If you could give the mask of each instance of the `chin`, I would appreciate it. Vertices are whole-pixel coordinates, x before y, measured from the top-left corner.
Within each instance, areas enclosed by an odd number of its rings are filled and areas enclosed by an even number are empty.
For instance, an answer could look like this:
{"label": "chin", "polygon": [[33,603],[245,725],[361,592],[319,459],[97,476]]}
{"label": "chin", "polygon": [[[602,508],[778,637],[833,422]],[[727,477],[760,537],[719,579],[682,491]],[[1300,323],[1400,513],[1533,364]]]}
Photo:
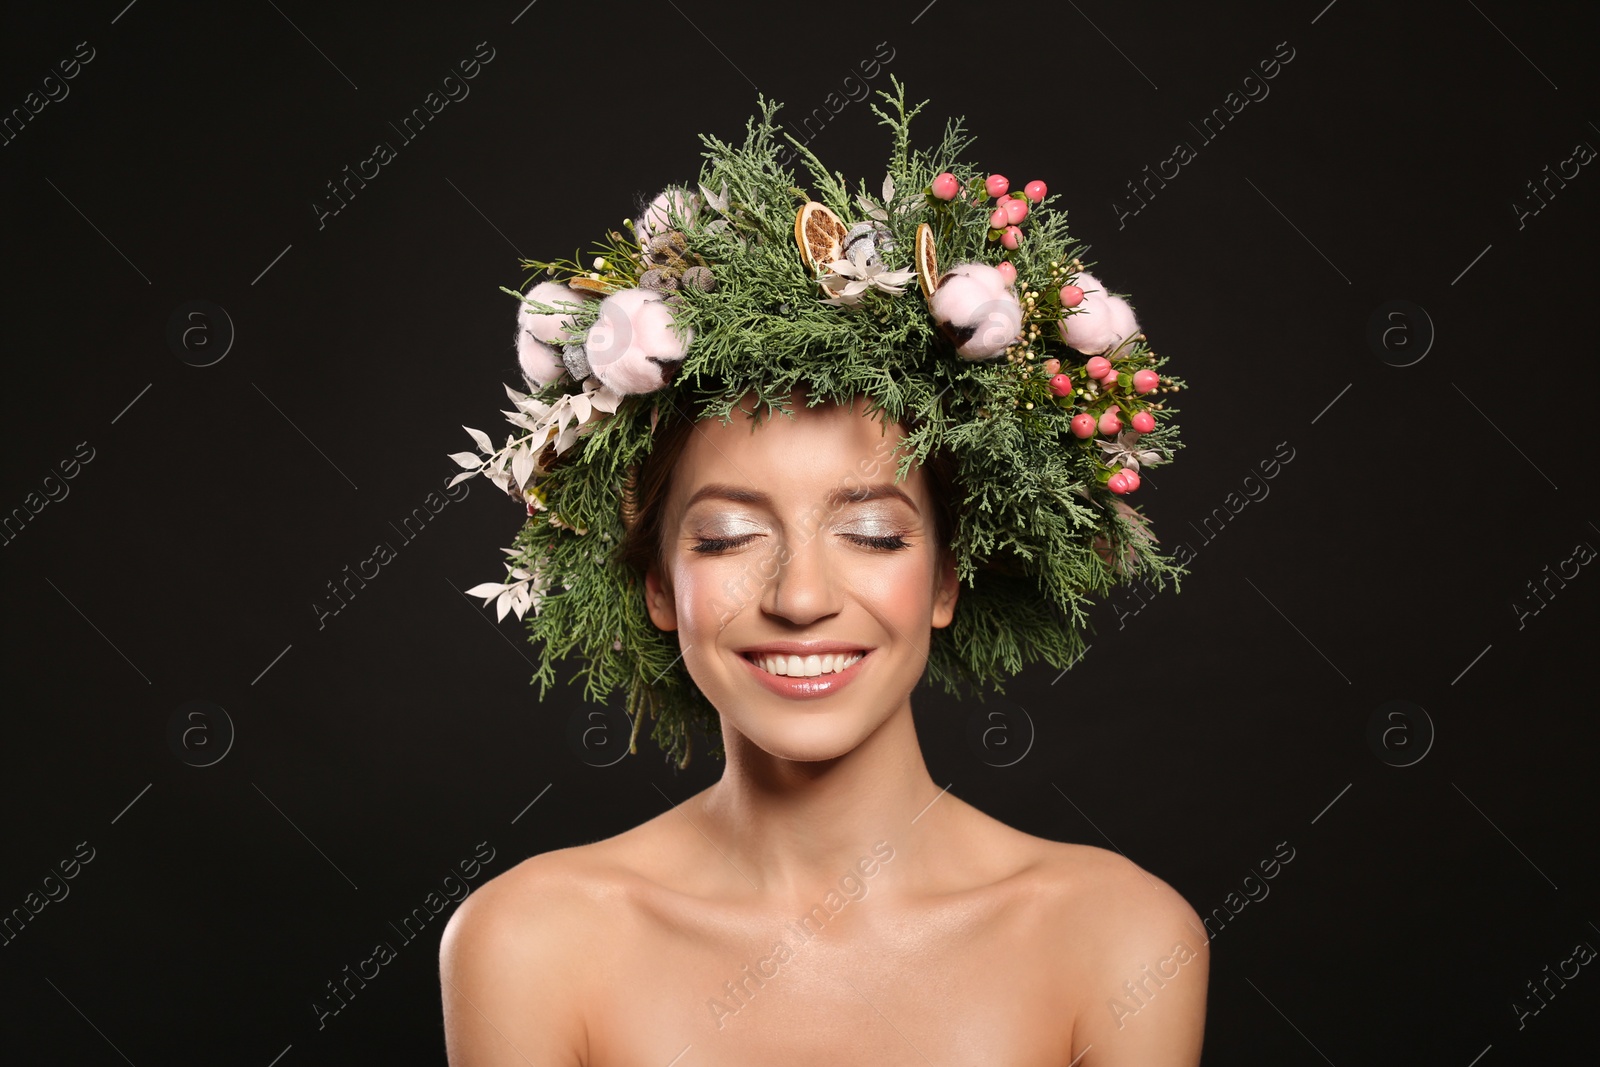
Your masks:
{"label": "chin", "polygon": [[809,711],[801,713],[777,708],[743,715],[737,720],[724,716],[724,728],[736,731],[755,747],[775,758],[797,762],[816,762],[834,759],[848,754],[860,745],[880,723],[863,723],[856,714]]}

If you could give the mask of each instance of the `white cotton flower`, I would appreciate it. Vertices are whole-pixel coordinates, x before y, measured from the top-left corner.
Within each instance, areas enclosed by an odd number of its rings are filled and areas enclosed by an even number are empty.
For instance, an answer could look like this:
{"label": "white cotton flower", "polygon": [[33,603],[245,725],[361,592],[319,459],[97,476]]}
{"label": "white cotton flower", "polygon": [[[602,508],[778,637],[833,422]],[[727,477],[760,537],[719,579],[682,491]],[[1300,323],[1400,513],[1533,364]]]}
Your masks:
{"label": "white cotton flower", "polygon": [[[516,339],[519,365],[530,388],[544,387],[560,377],[567,370],[555,345],[571,343],[575,339],[570,332],[572,325],[572,313],[539,313],[524,301],[519,307]],[[579,305],[593,297],[560,283],[545,281],[537,284],[528,291],[526,298],[542,304],[559,307],[565,304]]]}
{"label": "white cotton flower", "polygon": [[1082,301],[1074,310],[1060,317],[1058,328],[1062,341],[1085,355],[1101,355],[1118,346],[1140,328],[1133,310],[1123,298],[1108,294],[1100,280],[1084,271],[1078,275],[1073,284],[1086,291]]}
{"label": "white cotton flower", "polygon": [[660,291],[636,288],[616,291],[605,298],[585,340],[587,356],[593,375],[616,395],[630,395],[654,392],[665,386],[670,365],[684,360],[694,336],[693,328],[675,326],[671,308]]}
{"label": "white cotton flower", "polygon": [[635,222],[635,236],[641,247],[648,247],[650,239],[673,228],[668,211],[675,212],[688,224],[692,224],[698,216],[701,204],[698,195],[670,185],[654,198]]}
{"label": "white cotton flower", "polygon": [[989,264],[970,262],[955,265],[941,276],[928,302],[930,312],[936,323],[956,347],[956,354],[967,361],[980,361],[1000,355],[1021,334],[1022,312],[1020,302],[1000,271]]}

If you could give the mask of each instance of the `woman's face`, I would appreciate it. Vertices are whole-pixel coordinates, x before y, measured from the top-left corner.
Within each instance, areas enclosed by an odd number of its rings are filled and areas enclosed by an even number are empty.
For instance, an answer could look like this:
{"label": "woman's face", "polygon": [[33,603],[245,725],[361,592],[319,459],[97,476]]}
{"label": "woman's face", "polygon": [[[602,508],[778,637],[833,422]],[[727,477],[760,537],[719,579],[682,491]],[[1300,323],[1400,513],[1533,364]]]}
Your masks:
{"label": "woman's face", "polygon": [[674,468],[666,497],[660,562],[646,575],[647,606],[656,626],[677,632],[687,670],[730,728],[778,758],[806,761],[834,758],[853,749],[896,712],[909,713],[909,696],[924,673],[932,628],[950,624],[959,587],[953,564],[940,544],[925,475],[917,467],[897,486],[895,447],[905,431],[866,415],[866,404],[804,406],[803,394],[791,400],[792,417],[773,412],[752,420],[750,402],[726,424],[714,418],[698,422]]}

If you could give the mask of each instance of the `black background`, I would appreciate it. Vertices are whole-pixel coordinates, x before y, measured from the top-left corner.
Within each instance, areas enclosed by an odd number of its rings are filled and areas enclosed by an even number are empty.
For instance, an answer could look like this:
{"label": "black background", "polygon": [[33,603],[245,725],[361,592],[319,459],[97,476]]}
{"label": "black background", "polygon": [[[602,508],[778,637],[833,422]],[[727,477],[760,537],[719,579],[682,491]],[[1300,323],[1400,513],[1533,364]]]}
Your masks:
{"label": "black background", "polygon": [[[0,949],[6,1056],[80,1064],[442,1062],[436,946],[447,912],[406,944],[391,929],[482,842],[495,854],[473,886],[531,854],[620,832],[709,784],[721,768],[702,756],[680,774],[651,745],[609,767],[623,731],[572,741],[590,706],[565,686],[540,706],[518,628],[459,591],[497,578],[520,511],[482,478],[406,541],[393,527],[453,475],[465,424],[495,431],[514,364],[516,256],[569,256],[666,184],[698,174],[701,130],[738,141],[760,88],[790,121],[841,100],[881,43],[893,53],[868,86],[905,79],[926,144],[950,115],[965,115],[981,165],[1060,191],[1107,282],[1131,293],[1152,343],[1193,386],[1182,406],[1186,451],[1138,495],[1160,534],[1197,552],[1181,593],[1100,606],[1091,651],[1065,679],[1039,666],[986,706],[919,690],[916,707],[930,771],[956,794],[1023,831],[1122,850],[1210,916],[1283,841],[1295,858],[1214,937],[1205,1063],[1502,1063],[1592,1059],[1600,980],[1592,963],[1519,1028],[1513,1002],[1580,942],[1600,946],[1595,857],[1594,566],[1533,601],[1527,588],[1600,536],[1591,477],[1596,163],[1518,222],[1526,184],[1599,139],[1593,4],[981,4],[968,0],[727,8],[690,0],[630,8],[547,0],[531,5],[132,4],[14,7],[4,18],[0,108],[9,115],[85,40],[95,57],[1,149],[8,337],[0,509],[70,489],[6,535],[3,913],[19,907],[83,841],[95,858]],[[848,102],[810,142],[829,165],[876,188],[890,147],[865,102]],[[188,766],[167,725],[191,699],[221,707],[237,734],[220,762]],[[1210,144],[1191,129],[1282,42],[1295,56]],[[410,144],[391,128],[482,43],[494,57]],[[399,956],[319,1029],[311,1001],[385,939]],[[321,627],[312,603],[383,540],[398,556]],[[398,156],[319,228],[314,202],[381,140]],[[1182,139],[1199,154],[1120,226],[1113,202]],[[1199,528],[1284,441],[1294,451],[1261,500]],[[213,312],[185,349],[167,342],[173,314],[194,299],[222,306],[236,335],[217,363],[224,326]],[[1421,360],[1422,318],[1408,311],[1385,349],[1368,343],[1372,315],[1394,299],[1424,308],[1437,335]],[[1369,743],[1369,722],[1390,700],[1411,702],[1385,743]],[[94,451],[69,482],[48,480],[83,441]]]}

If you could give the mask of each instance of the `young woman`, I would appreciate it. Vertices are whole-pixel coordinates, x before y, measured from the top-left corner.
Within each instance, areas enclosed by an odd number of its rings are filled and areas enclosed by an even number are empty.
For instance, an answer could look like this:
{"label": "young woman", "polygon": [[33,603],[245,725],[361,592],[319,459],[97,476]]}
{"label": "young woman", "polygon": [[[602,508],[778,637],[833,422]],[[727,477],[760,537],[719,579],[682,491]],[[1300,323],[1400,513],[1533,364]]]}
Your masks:
{"label": "young woman", "polygon": [[771,100],[737,146],[709,136],[698,182],[669,186],[585,260],[523,261],[540,278],[518,308],[517,359],[530,393],[512,390],[507,445],[469,429],[481,451],[451,457],[504,488],[528,514],[503,580],[469,590],[524,617],[547,683],[556,658],[580,652],[590,693],[627,692],[629,713],[682,766],[695,725],[719,732],[726,768],[717,783],[640,826],[605,840],[537,855],[480,887],[451,916],[440,951],[447,1048],[455,1067],[888,1064],[1193,1067],[1200,1059],[1209,943],[1195,912],[1173,889],[1115,852],[1030,837],[982,814],[930,780],[914,729],[910,696],[921,680],[987,684],[1039,660],[1065,668],[1082,648],[1082,604],[1123,581],[1155,581],[1182,573],[1124,497],[1179,446],[1165,395],[1183,387],[1149,346],[1130,302],[1092,275],[1043,179],[1018,183],[961,159],[968,140],[956,119],[930,149],[912,147],[904,88],[894,76],[879,115],[894,143],[883,182],[854,192],[796,140],[810,190],[787,167]]}
{"label": "young woman", "polygon": [[644,824],[606,840],[536,855],[477,889],[456,910],[442,938],[441,980],[449,1061],[456,1067],[704,1067],[820,1064],[1191,1067],[1199,1062],[1208,976],[1208,940],[1193,909],[1169,886],[1114,851],[1032,837],[989,818],[930,779],[915,734],[910,696],[924,673],[932,631],[951,625],[960,591],[950,551],[950,469],[932,461],[896,484],[893,450],[906,428],[872,415],[863,403],[808,406],[796,391],[791,414],[740,412],[732,420],[668,423],[638,479],[640,508],[626,552],[644,574],[650,620],[676,635],[684,665],[719,714],[727,761],[720,781]]}

